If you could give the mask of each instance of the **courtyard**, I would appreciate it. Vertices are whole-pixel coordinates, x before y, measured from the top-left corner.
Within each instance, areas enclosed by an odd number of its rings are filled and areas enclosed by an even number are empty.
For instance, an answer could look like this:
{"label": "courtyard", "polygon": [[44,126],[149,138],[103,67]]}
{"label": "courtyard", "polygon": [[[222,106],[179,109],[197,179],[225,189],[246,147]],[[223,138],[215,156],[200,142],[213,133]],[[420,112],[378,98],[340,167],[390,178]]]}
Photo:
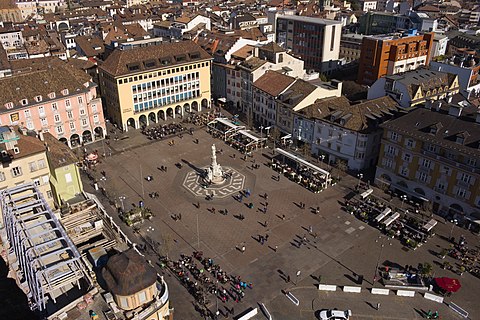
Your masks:
{"label": "courtyard", "polygon": [[[339,183],[316,194],[282,176],[277,180],[277,173],[267,166],[273,150],[267,148],[258,150],[244,160],[243,155],[219,139],[212,138],[204,128],[196,127],[193,135],[185,134],[157,141],[149,141],[138,130],[119,135],[119,139],[109,143],[99,142],[86,147],[90,150],[97,149],[106,155],[93,174],[112,202],[88,185],[90,181],[84,180],[86,191],[96,194],[110,213],[135,243],[153,242],[160,253],[176,261],[181,254],[190,255],[195,251],[203,251],[203,257],[209,257],[228,274],[239,276],[253,287],[246,289],[244,299],[239,303],[218,301],[218,308],[223,315],[226,306],[237,315],[250,307],[258,307],[258,303],[264,303],[275,319],[314,319],[315,311],[325,308],[351,309],[355,319],[420,319],[424,310],[439,310],[443,320],[461,318],[445,305],[426,300],[419,295],[414,298],[405,298],[394,296],[373,296],[365,288],[371,288],[377,262],[392,261],[400,265],[430,262],[434,267],[435,276],[449,276],[459,278],[462,283],[462,289],[449,298],[474,315],[480,310],[474,298],[480,293],[480,280],[466,273],[462,277],[441,269],[435,253],[449,244],[438,235],[416,251],[405,250],[398,241],[381,236],[379,232],[341,209],[342,198],[355,187],[358,179],[344,174]],[[151,250],[146,250],[146,254],[161,274],[165,274],[171,293],[170,298],[177,319],[200,319],[193,298],[170,271],[161,268],[159,257]],[[216,145],[218,163],[234,172],[230,187],[216,190],[212,199],[207,201],[208,192],[196,185],[196,170],[210,165],[212,143]],[[137,232],[120,221],[115,206],[128,211],[141,202],[155,215],[139,225]],[[363,292],[359,294],[339,292],[320,292],[316,286],[321,277],[321,283],[340,285],[354,285],[359,275],[364,277]],[[456,227],[452,232],[455,236],[465,235],[470,244],[478,245],[478,237]],[[437,227],[437,234],[448,236],[452,225],[441,222]],[[300,301],[300,306],[294,306],[281,291],[291,291]],[[207,307],[214,312],[218,309],[215,297],[211,294]],[[239,191],[250,189],[251,196],[238,200]],[[260,310],[255,319],[265,319]],[[371,306],[381,303],[379,311]],[[103,170],[106,178],[100,179]],[[326,164],[316,164],[325,169]],[[158,197],[149,197],[156,192]],[[261,242],[261,237],[269,239]]]}

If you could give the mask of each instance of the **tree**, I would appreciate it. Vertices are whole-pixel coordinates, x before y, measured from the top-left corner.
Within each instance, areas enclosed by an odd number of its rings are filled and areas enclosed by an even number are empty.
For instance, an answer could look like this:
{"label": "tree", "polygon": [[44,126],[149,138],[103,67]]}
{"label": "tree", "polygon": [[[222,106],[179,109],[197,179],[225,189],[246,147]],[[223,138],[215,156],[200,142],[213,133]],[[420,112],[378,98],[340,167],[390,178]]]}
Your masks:
{"label": "tree", "polygon": [[306,158],[310,157],[311,155],[311,145],[307,143],[304,143],[300,148],[301,151],[303,156]]}
{"label": "tree", "polygon": [[337,169],[343,172],[346,172],[348,169],[348,165],[347,161],[343,160],[339,159],[341,160],[337,160]]}
{"label": "tree", "polygon": [[425,276],[430,277],[433,273],[433,267],[430,263],[426,262],[425,262],[422,267],[421,273]]}

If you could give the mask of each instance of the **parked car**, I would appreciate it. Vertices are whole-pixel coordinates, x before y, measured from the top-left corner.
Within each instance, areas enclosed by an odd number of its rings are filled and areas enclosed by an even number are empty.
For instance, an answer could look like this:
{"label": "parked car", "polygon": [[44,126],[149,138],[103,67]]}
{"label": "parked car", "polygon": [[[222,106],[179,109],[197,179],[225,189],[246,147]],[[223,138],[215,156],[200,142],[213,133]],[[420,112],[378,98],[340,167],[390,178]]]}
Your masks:
{"label": "parked car", "polygon": [[318,318],[321,320],[349,320],[352,315],[352,314],[351,310],[342,311],[333,309],[335,310],[321,310],[319,314],[318,313]]}

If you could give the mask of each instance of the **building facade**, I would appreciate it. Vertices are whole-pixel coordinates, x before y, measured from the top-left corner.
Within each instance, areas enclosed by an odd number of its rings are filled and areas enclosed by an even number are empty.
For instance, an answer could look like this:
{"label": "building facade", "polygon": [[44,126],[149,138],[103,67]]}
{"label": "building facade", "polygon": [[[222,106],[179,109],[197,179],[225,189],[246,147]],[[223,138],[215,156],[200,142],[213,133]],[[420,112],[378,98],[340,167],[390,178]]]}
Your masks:
{"label": "building facade", "polygon": [[314,17],[308,17],[302,16],[277,14],[276,19],[276,40],[281,46],[287,50],[291,50],[293,54],[300,56],[305,63],[305,68],[308,70],[312,69],[322,73],[329,74],[338,67],[339,62],[340,42],[341,36],[342,22],[333,20],[322,19]]}
{"label": "building facade", "polygon": [[434,34],[429,33],[418,35],[413,31],[410,35],[398,36],[387,35],[383,36],[366,37],[362,39],[358,76],[358,82],[364,84],[370,85],[383,76],[397,74],[416,69],[421,66],[429,65]]}
{"label": "building facade", "polygon": [[[48,204],[53,208],[54,200],[49,181],[49,172],[48,161],[45,148],[43,142],[36,137],[26,135],[26,131],[21,131],[18,127],[0,126],[0,148],[2,164],[0,168],[0,190],[12,188],[25,183],[33,183],[43,195]],[[0,216],[0,224],[3,224],[3,218]]]}
{"label": "building facade", "polygon": [[61,141],[72,147],[91,142],[104,137],[106,129],[101,100],[96,91],[97,86],[86,73],[67,65],[59,60],[59,62],[52,62],[42,70],[31,72],[19,73],[8,77],[0,78],[0,85],[3,89],[0,93],[0,125],[20,125],[31,131],[40,132],[48,132]]}
{"label": "building facade", "polygon": [[126,132],[130,128],[136,128],[183,115],[194,110],[198,111],[211,106],[211,92],[210,85],[211,65],[212,57],[198,45],[191,41],[182,41],[122,50],[118,49],[112,52],[100,68],[100,83],[102,94],[105,98],[108,117]]}
{"label": "building facade", "polygon": [[362,170],[374,167],[377,162],[382,131],[379,124],[392,118],[398,109],[396,101],[389,97],[384,97],[353,105],[343,96],[322,99],[295,114],[292,138],[298,145],[309,144],[311,153],[322,158],[328,163],[333,164],[343,160],[350,170]]}
{"label": "building facade", "polygon": [[480,133],[479,129],[480,117],[478,113],[474,112],[467,113],[460,105],[450,105],[431,109],[420,108],[402,117],[387,123],[383,124],[384,131],[379,160],[376,173],[376,183],[385,185],[420,202],[431,202],[434,212],[447,212],[465,215],[471,215],[480,210],[480,156],[479,141]]}
{"label": "building facade", "polygon": [[450,100],[452,96],[460,92],[459,79],[457,74],[429,70],[424,68],[396,75],[386,76],[379,79],[368,89],[367,99],[374,99],[388,95],[395,99],[402,108],[409,108],[420,104],[424,104],[432,101],[445,99]]}

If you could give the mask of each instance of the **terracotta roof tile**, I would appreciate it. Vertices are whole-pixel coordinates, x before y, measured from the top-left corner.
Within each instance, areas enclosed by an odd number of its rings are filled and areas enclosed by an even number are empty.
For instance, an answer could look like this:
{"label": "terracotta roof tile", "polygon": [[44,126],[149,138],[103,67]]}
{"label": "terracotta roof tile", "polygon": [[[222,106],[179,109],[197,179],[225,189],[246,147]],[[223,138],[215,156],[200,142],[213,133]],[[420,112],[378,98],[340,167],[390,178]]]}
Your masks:
{"label": "terracotta roof tile", "polygon": [[254,86],[259,89],[274,97],[278,96],[282,92],[292,84],[295,80],[295,78],[282,74],[278,72],[269,70],[262,76],[253,83]]}
{"label": "terracotta roof tile", "polygon": [[188,40],[187,41],[162,43],[162,44],[123,50],[115,49],[108,57],[102,65],[101,69],[114,76],[121,76],[140,72],[146,70],[144,63],[146,61],[155,61],[157,68],[165,67],[166,68],[190,62],[211,59],[211,56],[197,44]]}

